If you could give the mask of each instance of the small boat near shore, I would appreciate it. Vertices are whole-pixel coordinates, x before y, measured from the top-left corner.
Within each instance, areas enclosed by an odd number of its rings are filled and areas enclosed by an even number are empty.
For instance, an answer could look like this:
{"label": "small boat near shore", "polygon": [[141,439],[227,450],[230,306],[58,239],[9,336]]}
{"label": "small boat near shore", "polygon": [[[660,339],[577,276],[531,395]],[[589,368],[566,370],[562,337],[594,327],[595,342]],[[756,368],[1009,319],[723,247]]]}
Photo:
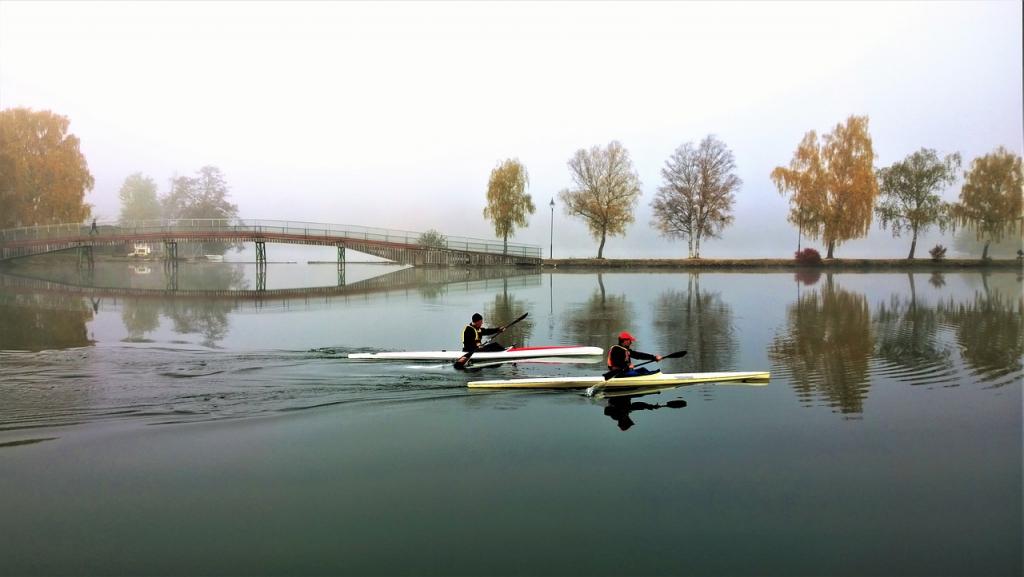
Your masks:
{"label": "small boat near shore", "polygon": [[747,372],[666,373],[656,373],[631,377],[622,377],[606,380],[601,376],[571,377],[549,377],[478,381],[469,381],[467,387],[474,388],[506,389],[523,388],[554,389],[582,389],[598,385],[607,388],[627,388],[656,387],[670,385],[701,384],[721,383],[725,384],[736,383],[766,383],[770,377],[770,372]]}
{"label": "small boat near shore", "polygon": [[[602,348],[589,346],[546,346],[542,347],[511,347],[503,351],[487,352],[476,352],[472,357],[472,361],[490,361],[526,359],[588,357],[601,356],[604,352]],[[422,361],[435,361],[442,360],[455,361],[466,353],[456,350],[442,350],[438,351],[412,351],[369,353],[348,353],[348,359],[361,360]]]}

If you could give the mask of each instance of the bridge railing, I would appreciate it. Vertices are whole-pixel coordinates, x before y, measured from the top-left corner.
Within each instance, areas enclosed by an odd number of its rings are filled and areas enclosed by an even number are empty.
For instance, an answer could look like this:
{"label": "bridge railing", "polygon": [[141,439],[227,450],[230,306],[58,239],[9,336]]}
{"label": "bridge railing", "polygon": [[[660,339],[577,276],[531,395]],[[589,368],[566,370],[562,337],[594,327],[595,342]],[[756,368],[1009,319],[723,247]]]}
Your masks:
{"label": "bridge railing", "polygon": [[0,230],[0,242],[9,241],[59,239],[74,237],[106,237],[136,234],[207,232],[273,233],[307,237],[311,239],[338,238],[346,240],[393,243],[432,248],[537,258],[542,257],[542,247],[515,243],[509,243],[506,251],[501,241],[455,236],[443,236],[434,243],[421,244],[423,233],[410,231],[349,225],[293,221],[250,219],[164,219],[112,223],[98,222],[94,231],[91,223],[75,223],[46,225]]}

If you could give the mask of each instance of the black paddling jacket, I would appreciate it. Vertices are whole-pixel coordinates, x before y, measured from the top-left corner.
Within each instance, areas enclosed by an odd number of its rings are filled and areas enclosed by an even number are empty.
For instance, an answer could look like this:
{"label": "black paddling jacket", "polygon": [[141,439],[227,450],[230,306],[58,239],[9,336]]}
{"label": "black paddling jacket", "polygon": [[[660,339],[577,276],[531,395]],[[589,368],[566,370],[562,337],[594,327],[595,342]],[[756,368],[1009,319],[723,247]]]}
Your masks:
{"label": "black paddling jacket", "polygon": [[481,337],[500,333],[498,328],[484,328],[478,329],[471,325],[466,325],[464,330],[462,339],[463,347],[463,352],[472,352],[481,346]]}
{"label": "black paddling jacket", "polygon": [[607,359],[607,365],[609,369],[616,370],[624,370],[629,368],[631,362],[631,358],[635,358],[643,360],[655,360],[656,356],[646,353],[637,351],[633,351],[621,345],[615,345],[609,348]]}

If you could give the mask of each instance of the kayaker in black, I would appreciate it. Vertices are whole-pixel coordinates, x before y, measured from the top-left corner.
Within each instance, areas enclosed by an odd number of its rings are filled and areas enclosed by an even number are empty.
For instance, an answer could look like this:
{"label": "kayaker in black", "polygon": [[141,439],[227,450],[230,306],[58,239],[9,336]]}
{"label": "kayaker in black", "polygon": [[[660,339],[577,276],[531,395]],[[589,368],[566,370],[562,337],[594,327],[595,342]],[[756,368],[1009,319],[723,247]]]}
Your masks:
{"label": "kayaker in black", "polygon": [[495,340],[491,340],[487,345],[481,345],[481,337],[498,334],[504,331],[506,327],[487,328],[483,328],[483,317],[479,313],[475,313],[472,317],[472,322],[464,328],[462,339],[463,346],[462,351],[467,353],[474,352],[490,352],[501,351],[506,348]]}
{"label": "kayaker in black", "polygon": [[609,370],[617,370],[622,371],[615,377],[625,377],[651,374],[658,371],[649,371],[646,367],[634,368],[631,358],[653,361],[660,361],[662,356],[632,350],[631,346],[637,340],[629,333],[623,330],[618,337],[618,344],[609,348],[607,363]]}

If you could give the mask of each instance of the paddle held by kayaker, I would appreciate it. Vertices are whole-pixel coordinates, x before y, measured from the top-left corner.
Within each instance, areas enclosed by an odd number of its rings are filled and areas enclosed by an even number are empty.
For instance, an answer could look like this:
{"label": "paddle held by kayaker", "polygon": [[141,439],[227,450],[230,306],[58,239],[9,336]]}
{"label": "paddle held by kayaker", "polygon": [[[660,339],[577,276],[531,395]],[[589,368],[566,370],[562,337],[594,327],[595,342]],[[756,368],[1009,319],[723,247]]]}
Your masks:
{"label": "paddle held by kayaker", "polygon": [[[464,327],[462,339],[463,346],[462,351],[465,353],[504,351],[505,347],[493,339],[485,345],[481,345],[481,337],[499,334],[505,330],[505,326],[490,328],[483,328],[484,321],[483,316],[478,313],[474,313],[472,317],[472,322]],[[469,355],[465,355],[457,360],[455,364],[456,367],[461,367],[465,365]]]}
{"label": "paddle held by kayaker", "polygon": [[631,350],[632,345],[637,341],[629,332],[623,331],[618,335],[618,344],[609,348],[607,359],[607,365],[610,371],[620,371],[615,377],[629,377],[650,374],[658,371],[650,371],[645,367],[634,368],[632,358],[651,361],[660,361],[662,356]]}

